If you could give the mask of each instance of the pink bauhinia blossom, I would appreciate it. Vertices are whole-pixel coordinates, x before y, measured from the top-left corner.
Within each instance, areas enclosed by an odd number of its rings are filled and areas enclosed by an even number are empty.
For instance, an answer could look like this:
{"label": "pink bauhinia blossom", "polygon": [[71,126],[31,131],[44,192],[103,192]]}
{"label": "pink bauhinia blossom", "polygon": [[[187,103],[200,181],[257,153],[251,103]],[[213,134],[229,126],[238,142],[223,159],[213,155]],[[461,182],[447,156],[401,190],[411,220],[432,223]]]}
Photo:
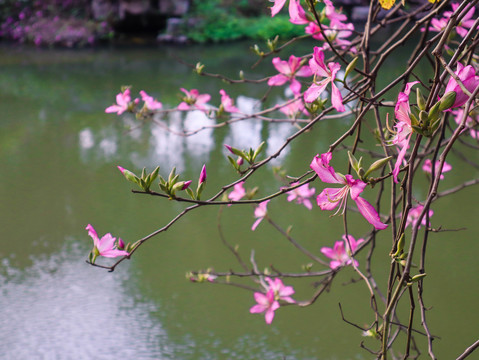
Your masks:
{"label": "pink bauhinia blossom", "polygon": [[[333,248],[326,247],[322,247],[320,251],[327,257],[331,259],[330,264],[330,268],[334,270],[342,266],[346,266],[352,264],[353,262],[352,256],[355,252],[360,244],[364,242],[364,239],[359,239],[356,241],[354,237],[349,234],[347,238],[344,234],[343,237],[343,241],[336,241]],[[358,262],[354,259],[354,266],[358,266]]]}
{"label": "pink bauhinia blossom", "polygon": [[304,10],[300,4],[300,0],[290,0],[289,7],[290,22],[294,24],[299,25],[307,24],[309,21]]}
{"label": "pink bauhinia blossom", "polygon": [[[422,205],[418,205],[412,208],[411,208],[408,214],[405,227],[407,227],[412,224],[412,227],[415,227],[419,219],[419,217],[424,208],[424,206]],[[421,222],[422,225],[426,227],[426,216],[424,216]],[[433,210],[429,209],[428,214],[429,218],[433,216],[434,213]],[[421,226],[418,226],[418,230],[421,227]]]}
{"label": "pink bauhinia blossom", "polygon": [[245,181],[242,181],[234,185],[234,188],[228,196],[228,200],[229,199],[233,201],[238,201],[242,199],[246,194],[246,192],[243,186],[244,182]]}
{"label": "pink bauhinia blossom", "polygon": [[[309,198],[313,196],[315,192],[315,188],[309,188],[309,184],[305,184],[288,192],[288,193],[287,201],[292,202],[294,199],[297,204],[303,204],[307,209],[312,210],[312,204]],[[291,183],[291,187],[298,185],[298,182],[293,182],[295,183]]]}
{"label": "pink bauhinia blossom", "polygon": [[[131,98],[130,89],[128,88],[121,92],[116,95],[116,100],[117,104],[115,104],[106,108],[105,111],[107,113],[117,113],[117,115],[121,115],[123,113],[128,110],[129,107],[131,102]],[[134,102],[136,105],[139,101],[139,99],[135,99]]]}
{"label": "pink bauhinia blossom", "polygon": [[[474,67],[471,65],[464,66],[463,64],[458,62],[457,65],[457,69],[455,73],[461,81],[466,89],[472,94],[479,85],[479,76],[476,76]],[[455,101],[451,108],[459,107],[465,104],[469,98],[469,95],[467,95],[453,77],[450,77],[445,90],[445,94],[452,91],[456,93]]]}
{"label": "pink bauhinia blossom", "polygon": [[278,57],[273,58],[272,62],[279,74],[274,76],[269,79],[268,84],[270,86],[280,86],[286,83],[286,82],[290,82],[290,88],[292,92],[296,95],[300,94],[301,90],[301,84],[296,78],[296,76],[305,77],[312,76],[312,72],[310,67],[306,65],[301,66],[302,59],[293,55],[291,55],[288,61],[282,60]]}
{"label": "pink bauhinia blossom", "polygon": [[197,89],[193,89],[189,91],[183,88],[179,89],[186,95],[183,99],[183,102],[180,103],[177,108],[179,110],[188,110],[192,109],[207,110],[207,107],[204,105],[210,100],[211,96],[208,94],[200,94]]}
{"label": "pink bauhinia blossom", "polygon": [[[432,173],[432,162],[430,159],[426,159],[422,167],[422,170],[428,173]],[[446,162],[444,162],[440,177],[441,180],[445,178],[444,177],[443,173],[447,172],[451,170],[452,170],[452,166]],[[435,164],[435,170],[437,174],[438,170],[438,169],[440,165],[440,161],[436,161]]]}
{"label": "pink bauhinia blossom", "polygon": [[219,92],[221,95],[221,106],[223,107],[224,111],[233,113],[234,112],[239,112],[239,110],[238,108],[234,106],[234,102],[233,101],[228,95],[225,91],[226,90],[221,89]]}
{"label": "pink bauhinia blossom", "polygon": [[387,228],[387,224],[382,223],[380,218],[377,212],[371,204],[363,198],[359,196],[363,191],[367,184],[360,180],[356,180],[350,175],[341,175],[335,172],[333,167],[329,165],[332,155],[330,152],[316,155],[310,166],[316,173],[323,182],[341,184],[343,188],[325,188],[317,197],[317,204],[323,210],[332,210],[339,206],[338,210],[335,214],[339,212],[343,214],[346,208],[348,193],[352,200],[356,202],[359,211],[366,220],[377,229],[380,230]]}
{"label": "pink bauhinia blossom", "polygon": [[265,320],[267,324],[271,324],[274,318],[274,311],[278,309],[280,306],[279,302],[275,298],[275,294],[273,289],[269,289],[265,294],[258,292],[254,292],[254,297],[257,304],[250,308],[250,313],[265,313]]}
{"label": "pink bauhinia blossom", "polygon": [[289,303],[295,303],[295,300],[290,297],[291,294],[292,296],[295,292],[292,286],[285,286],[280,278],[276,278],[273,280],[268,277],[264,279],[268,282],[269,286],[269,290],[273,290],[275,297],[276,300],[280,300],[285,301]]}
{"label": "pink bauhinia blossom", "polygon": [[[352,35],[355,26],[351,23],[346,24],[336,21],[331,21],[329,26],[323,26],[323,30],[321,33],[321,28],[314,22],[310,22],[308,26],[305,29],[305,33],[311,34],[313,38],[318,40],[327,41],[323,35],[323,32],[326,37],[331,43],[343,49],[350,47],[352,43],[346,39]],[[325,50],[329,49],[329,44],[326,42],[322,48]],[[356,48],[351,48],[352,53],[356,52]]]}
{"label": "pink bauhinia blossom", "polygon": [[[473,27],[475,22],[474,14],[475,12],[475,8],[473,5],[468,11],[461,19],[459,24],[457,25],[455,31],[456,29],[457,34],[463,38],[467,35],[469,29]],[[459,7],[461,5],[458,3],[455,3],[451,4],[453,11],[454,12],[445,12],[444,15],[448,17],[448,18],[453,15],[451,14],[456,11]],[[459,16],[463,15],[461,13]]]}
{"label": "pink bauhinia blossom", "polygon": [[[340,69],[340,64],[331,62],[327,66],[324,62],[324,53],[322,48],[315,47],[313,57],[309,62],[310,67],[315,76],[313,83],[306,91],[304,97],[306,102],[310,103],[316,100],[325,89],[330,82],[332,87],[331,101],[334,108],[339,112],[344,112],[345,110],[341,93],[334,83],[337,73]],[[324,79],[316,83],[316,76],[324,78]]]}
{"label": "pink bauhinia blossom", "polygon": [[398,183],[398,177],[399,171],[405,157],[413,131],[411,124],[410,115],[409,95],[411,91],[412,86],[418,83],[418,81],[407,83],[404,92],[399,93],[397,102],[395,108],[395,116],[398,121],[395,126],[396,130],[396,134],[390,143],[401,148],[398,155],[392,174],[393,174],[394,182]]}
{"label": "pink bauhinia blossom", "polygon": [[262,202],[255,208],[254,215],[257,219],[252,226],[251,230],[254,231],[262,220],[266,217],[267,213],[267,205],[270,200],[267,200]]}
{"label": "pink bauhinia blossom", "polygon": [[[306,24],[308,21],[304,10],[300,4],[300,0],[290,0],[289,5],[289,9],[288,7],[290,18],[290,22],[297,24]],[[287,0],[273,0],[275,4],[271,8],[271,16],[274,17],[284,6]]]}
{"label": "pink bauhinia blossom", "polygon": [[[99,238],[95,230],[91,224],[88,224],[86,228],[88,234],[93,240],[94,244],[94,248],[98,251],[98,255],[111,258],[121,256],[127,256],[130,254],[123,250],[117,250],[115,243],[116,239],[109,233],[105,234],[102,238]],[[122,240],[120,238],[118,243],[123,244]]]}
{"label": "pink bauhinia blossom", "polygon": [[152,110],[158,110],[162,108],[162,103],[158,101],[152,97],[148,95],[145,91],[142,90],[139,92],[144,102],[147,109]]}
{"label": "pink bauhinia blossom", "polygon": [[[475,7],[471,7],[467,12],[461,19],[459,24],[457,24],[455,29],[457,34],[462,37],[466,36],[469,29],[474,26],[475,18],[474,20]],[[432,31],[438,32],[442,31],[447,25],[451,17],[455,11],[459,8],[460,4],[458,3],[452,3],[451,6],[454,11],[444,11],[443,18],[439,19],[435,18],[431,20],[431,27],[428,29]],[[464,12],[463,12],[457,17],[461,17]]]}

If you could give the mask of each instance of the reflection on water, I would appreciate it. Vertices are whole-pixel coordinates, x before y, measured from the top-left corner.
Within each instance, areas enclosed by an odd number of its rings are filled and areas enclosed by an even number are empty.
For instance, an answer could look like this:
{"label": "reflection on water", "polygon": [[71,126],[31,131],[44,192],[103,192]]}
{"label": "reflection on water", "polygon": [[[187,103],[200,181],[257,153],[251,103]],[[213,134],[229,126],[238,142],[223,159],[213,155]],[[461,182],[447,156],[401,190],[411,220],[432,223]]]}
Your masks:
{"label": "reflection on water", "polygon": [[15,270],[4,261],[3,268],[7,274],[0,276],[0,285],[2,292],[0,299],[0,352],[3,359],[152,359],[170,359],[172,352],[167,336],[160,323],[152,320],[149,313],[157,311],[156,306],[150,303],[141,302],[131,296],[134,291],[125,287],[128,276],[128,265],[120,271],[110,274],[86,266],[83,260],[86,249],[81,249],[73,241],[69,241],[70,246],[65,246],[61,251],[43,259],[35,259],[32,267],[22,271]]}
{"label": "reflection on water", "polygon": [[[365,290],[362,283],[350,282],[354,275],[350,268],[340,274],[331,290],[313,307],[302,309],[291,307],[279,310],[272,326],[266,326],[262,317],[249,314],[248,310],[254,303],[253,295],[236,289],[187,283],[184,272],[213,266],[219,271],[231,268],[233,259],[218,239],[214,209],[193,213],[165,234],[153,239],[112,274],[84,264],[92,242],[83,229],[90,222],[131,242],[163,226],[176,215],[181,204],[135,196],[115,165],[122,165],[136,172],[160,165],[163,177],[176,165],[186,179],[196,179],[203,163],[207,163],[208,179],[205,197],[220,188],[222,179],[237,180],[225,157],[224,143],[240,148],[256,147],[262,140],[267,142],[266,154],[274,153],[295,128],[288,124],[272,124],[250,119],[216,131],[209,129],[190,137],[180,137],[166,130],[164,124],[178,132],[215,124],[203,112],[171,113],[162,117],[163,124],[140,123],[127,115],[120,117],[103,113],[123,84],[146,90],[171,108],[180,103],[174,91],[181,86],[216,91],[221,84],[193,76],[191,70],[164,57],[166,53],[182,49],[106,50],[87,52],[24,51],[0,48],[1,76],[0,181],[0,258],[6,259],[0,265],[0,358],[11,359],[288,359],[369,359],[368,354],[359,350],[361,331],[342,322],[337,306],[339,299],[350,319],[361,325],[371,321],[367,295],[361,303],[357,294]],[[466,225],[470,228],[462,233],[445,232],[431,235],[427,290],[434,306],[429,313],[434,333],[444,337],[435,345],[440,358],[451,359],[473,341],[477,328],[462,326],[477,304],[477,227],[476,190],[470,187],[453,200],[445,197],[436,204],[433,222],[448,228]],[[273,264],[295,273],[305,259],[266,224],[253,233],[250,228],[254,218],[251,206],[224,210],[223,223],[227,240],[238,245],[246,260],[254,248],[261,267]],[[341,222],[315,208],[311,211],[279,198],[270,213],[285,227],[294,222],[294,236],[319,255],[319,249],[332,243],[342,235],[334,224]],[[286,148],[282,156],[289,174],[303,174],[315,154],[326,150],[334,133],[348,125],[348,119],[334,119],[315,129],[293,144],[293,154]],[[228,64],[227,71],[247,62],[242,45],[201,48],[208,62]],[[254,98],[261,98],[266,90],[254,88],[226,89],[246,115],[263,108]],[[379,255],[374,267],[389,266],[390,240],[380,236],[376,245]],[[258,173],[246,186],[260,185],[260,196],[283,185]],[[463,174],[451,172],[441,185],[445,189],[458,185]],[[311,281],[297,286],[298,299],[305,300],[311,293]],[[472,169],[464,169],[468,178],[478,177]],[[263,75],[275,73],[269,62]],[[461,278],[466,268],[471,278]],[[463,211],[453,211],[459,204]],[[383,286],[388,280],[378,279]]]}
{"label": "reflection on water", "polygon": [[[215,119],[211,118],[202,110],[187,112],[174,111],[164,115],[165,118],[158,117],[154,123],[138,126],[128,114],[121,117],[125,129],[129,130],[118,133],[111,127],[104,128],[100,134],[95,135],[89,127],[80,130],[78,136],[79,145],[85,162],[92,158],[87,154],[90,153],[107,161],[117,158],[118,146],[118,141],[124,141],[124,137],[129,137],[133,143],[139,143],[149,136],[149,145],[141,155],[138,151],[133,151],[130,155],[130,161],[138,168],[146,167],[153,168],[159,165],[163,168],[171,168],[175,166],[179,171],[185,170],[185,154],[194,159],[194,168],[200,168],[203,164],[207,163],[211,153],[215,147],[215,136],[213,127],[216,123]],[[262,141],[266,141],[268,155],[276,152],[283,143],[285,138],[294,132],[295,128],[289,123],[271,124],[266,135],[262,133],[263,122],[253,119],[242,120],[228,125],[224,143],[240,149],[256,148]],[[260,110],[262,104],[256,99],[240,96],[237,100],[237,106],[242,114],[252,114]],[[287,155],[287,148],[276,161],[277,163]],[[188,136],[180,136],[185,133],[195,133]]]}

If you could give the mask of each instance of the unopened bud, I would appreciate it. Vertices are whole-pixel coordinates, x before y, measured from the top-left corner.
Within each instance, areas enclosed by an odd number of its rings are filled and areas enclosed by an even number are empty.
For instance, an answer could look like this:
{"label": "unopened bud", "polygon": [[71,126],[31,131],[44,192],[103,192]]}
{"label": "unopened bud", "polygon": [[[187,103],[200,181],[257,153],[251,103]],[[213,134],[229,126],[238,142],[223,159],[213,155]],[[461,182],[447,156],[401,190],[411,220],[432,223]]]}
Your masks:
{"label": "unopened bud", "polygon": [[191,180],[187,180],[189,181],[185,181],[182,186],[181,189],[181,190],[185,190],[189,187],[192,182]]}
{"label": "unopened bud", "polygon": [[348,65],[345,71],[344,79],[346,79],[349,74],[356,68],[357,60],[358,62],[358,57],[356,56]]}
{"label": "unopened bud", "polygon": [[441,102],[437,102],[430,110],[428,115],[428,119],[429,123],[431,122],[435,122],[440,116],[440,110]]}
{"label": "unopened bud", "polygon": [[384,167],[392,157],[390,155],[389,157],[383,158],[376,161],[372,164],[371,165],[364,175],[366,177],[372,172],[380,169]]}
{"label": "unopened bud", "polygon": [[205,182],[207,178],[206,168],[204,164],[203,166],[200,174],[199,180],[199,184],[201,184]]}
{"label": "unopened bud", "polygon": [[457,93],[453,91],[447,92],[449,93],[444,94],[440,101],[440,103],[439,110],[442,111],[446,110],[450,108],[454,105],[456,98]]}

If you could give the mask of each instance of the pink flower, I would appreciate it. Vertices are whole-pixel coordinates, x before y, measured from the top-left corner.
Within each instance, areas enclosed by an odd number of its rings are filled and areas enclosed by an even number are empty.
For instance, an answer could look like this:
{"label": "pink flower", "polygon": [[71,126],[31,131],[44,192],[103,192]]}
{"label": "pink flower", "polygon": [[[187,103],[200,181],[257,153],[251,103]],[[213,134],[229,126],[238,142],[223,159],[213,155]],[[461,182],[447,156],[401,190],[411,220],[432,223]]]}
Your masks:
{"label": "pink flower", "polygon": [[395,108],[395,116],[398,121],[395,126],[396,130],[396,135],[391,141],[391,143],[400,147],[401,147],[393,171],[394,182],[398,183],[397,177],[401,166],[405,157],[409,144],[412,135],[413,129],[411,125],[410,114],[409,96],[412,86],[418,83],[418,80],[413,82],[407,83],[404,92],[399,93],[397,102]]}
{"label": "pink flower", "polygon": [[339,206],[337,213],[341,210],[343,214],[346,207],[348,193],[352,200],[356,202],[359,211],[364,218],[372,225],[379,230],[385,229],[389,225],[383,224],[377,212],[372,205],[360,196],[367,184],[360,180],[356,180],[350,175],[341,175],[335,172],[333,167],[329,165],[332,155],[330,152],[316,156],[311,163],[310,166],[317,174],[322,181],[328,183],[334,183],[344,185],[342,188],[326,188],[317,196],[317,205],[323,210],[332,210]]}
{"label": "pink flower", "polygon": [[[130,254],[123,250],[116,249],[115,242],[116,240],[109,232],[100,239],[92,225],[88,224],[86,228],[90,237],[92,237],[94,243],[94,247],[98,252],[99,256],[109,257],[111,258],[121,256],[127,256]],[[123,243],[120,238],[118,242]]]}
{"label": "pink flower", "polygon": [[271,324],[274,318],[274,311],[278,309],[280,306],[279,302],[275,300],[275,294],[273,289],[269,289],[266,294],[258,292],[254,292],[254,297],[257,304],[250,308],[250,313],[265,313],[265,320],[267,324]]}
{"label": "pink flower", "polygon": [[[128,87],[124,92],[120,92],[120,93],[116,95],[116,100],[117,104],[111,106],[105,109],[106,114],[107,113],[117,113],[117,115],[121,115],[123,113],[127,110],[129,106],[131,101],[130,90]],[[135,99],[135,103],[137,103],[139,99]]]}
{"label": "pink flower", "polygon": [[[234,190],[228,195],[228,199],[229,199],[233,201],[238,201],[242,199],[245,196],[246,192],[243,186],[244,182],[243,180],[235,185],[234,186]],[[231,205],[230,203],[229,207]]]}
{"label": "pink flower", "polygon": [[301,66],[301,58],[291,55],[288,62],[282,60],[278,57],[273,58],[272,63],[276,69],[280,74],[274,76],[269,79],[268,84],[270,86],[280,86],[286,83],[286,82],[290,82],[290,88],[292,92],[296,95],[300,94],[301,90],[301,85],[299,81],[295,78],[296,76],[307,77],[312,76],[312,72],[309,66]]}
{"label": "pink flower", "polygon": [[325,0],[323,1],[325,5],[324,12],[325,16],[331,21],[335,21],[342,22],[347,20],[347,16],[343,14],[342,15],[340,11],[336,11],[336,9],[333,4],[331,0]]}
{"label": "pink flower", "polygon": [[[312,210],[312,204],[309,198],[313,196],[315,192],[315,188],[313,188],[309,189],[309,184],[305,184],[295,189],[294,189],[288,193],[287,201],[291,202],[291,201],[295,200],[297,204],[303,204],[307,209]],[[290,186],[294,186],[298,184],[298,182],[295,182],[290,184],[292,185]]]}
{"label": "pink flower", "polygon": [[277,278],[274,279],[274,281],[268,277],[265,278],[269,285],[269,290],[273,290],[275,297],[276,300],[281,300],[285,301],[289,303],[296,303],[294,302],[296,301],[289,296],[295,293],[295,292],[292,286],[284,286],[284,285],[281,279]]}
{"label": "pink flower", "polygon": [[289,7],[290,22],[298,25],[307,24],[309,21],[306,15],[304,10],[300,4],[300,0],[290,0]]}
{"label": "pink flower", "polygon": [[[463,84],[466,89],[471,93],[479,86],[479,76],[476,76],[474,67],[471,65],[465,66],[461,63],[457,62],[457,69],[455,73],[459,78]],[[456,93],[456,98],[452,108],[461,106],[465,104],[470,97],[464,92],[454,78],[451,77],[446,85],[445,94],[452,91]]]}
{"label": "pink flower", "polygon": [[[300,0],[290,0],[289,5],[289,9],[290,21],[294,24],[306,24],[308,21],[305,14],[304,10],[300,4]],[[271,16],[273,17],[282,9],[286,2],[286,0],[274,0],[275,4],[271,8]]]}
{"label": "pink flower", "polygon": [[270,200],[267,200],[262,202],[255,208],[254,215],[257,219],[252,226],[251,230],[254,231],[262,220],[266,217],[267,213],[267,205]]}
{"label": "pink flower", "polygon": [[162,108],[162,103],[156,100],[152,97],[148,95],[145,91],[142,90],[139,92],[144,102],[146,107],[150,110],[158,110]]}
{"label": "pink flower", "polygon": [[189,91],[183,88],[179,89],[187,96],[183,98],[183,102],[180,103],[177,108],[179,110],[189,110],[193,108],[201,110],[207,110],[207,107],[204,105],[210,100],[211,96],[208,94],[199,94],[199,92],[196,88]]}
{"label": "pink flower", "polygon": [[[334,270],[340,267],[349,265],[353,263],[351,256],[355,253],[358,247],[365,239],[359,239],[356,241],[354,237],[349,234],[347,238],[344,234],[343,237],[343,241],[339,241],[335,242],[334,248],[322,247],[320,251],[327,257],[331,259],[330,264],[330,268]],[[358,262],[354,259],[354,266],[358,266]]]}
{"label": "pink flower", "polygon": [[269,8],[271,9],[271,14],[273,18],[283,7],[286,2],[286,0],[274,0],[275,5],[274,3],[273,7]]}
{"label": "pink flower", "polygon": [[221,95],[221,104],[226,112],[239,112],[239,109],[232,104],[234,104],[232,99],[229,97],[225,91],[225,90],[222,89],[219,91]]}
{"label": "pink flower", "polygon": [[[323,49],[315,46],[313,57],[309,62],[310,67],[315,75],[315,78],[312,85],[306,91],[304,97],[306,102],[310,103],[316,100],[325,89],[328,84],[331,83],[332,89],[331,100],[334,108],[339,112],[344,112],[345,110],[344,106],[342,103],[342,96],[339,90],[334,83],[336,74],[340,69],[340,64],[331,62],[326,66],[324,62],[324,56]],[[321,82],[316,82],[316,76],[325,78]]]}
{"label": "pink flower", "polygon": [[[432,173],[432,162],[430,159],[426,159],[422,167],[422,170],[428,173]],[[452,168],[452,166],[446,162],[444,162],[444,165],[441,172],[440,178],[441,180],[445,178],[444,177],[443,173],[450,171]],[[440,161],[436,161],[435,166],[435,170],[437,174],[439,166],[440,165]]]}
{"label": "pink flower", "polygon": [[[472,28],[475,22],[474,15],[475,9],[473,6],[462,18],[460,22],[456,27],[456,32],[459,36],[463,37],[467,35],[468,29]],[[429,30],[437,32],[442,31],[446,27],[448,23],[450,18],[460,5],[461,4],[457,3],[451,4],[453,11],[444,11],[444,17],[440,19],[435,19],[435,18],[431,20],[431,26]],[[461,17],[463,13],[458,15]]]}
{"label": "pink flower", "polygon": [[[421,205],[417,205],[416,207],[411,208],[408,214],[407,220],[406,223],[406,228],[410,225],[412,225],[412,227],[415,227],[418,221],[420,215],[424,208],[425,207]],[[420,223],[424,226],[426,226],[426,216],[425,215]],[[434,213],[433,210],[429,209],[428,214],[429,214],[429,218],[433,216]],[[418,226],[418,230],[421,227],[421,226]]]}

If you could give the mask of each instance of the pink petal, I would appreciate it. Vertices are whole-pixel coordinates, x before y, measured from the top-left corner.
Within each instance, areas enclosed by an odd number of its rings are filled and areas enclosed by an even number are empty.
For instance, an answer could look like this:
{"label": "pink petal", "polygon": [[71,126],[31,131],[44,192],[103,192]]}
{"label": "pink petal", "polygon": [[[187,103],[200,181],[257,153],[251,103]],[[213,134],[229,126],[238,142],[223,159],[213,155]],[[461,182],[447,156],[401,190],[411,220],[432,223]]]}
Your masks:
{"label": "pink petal", "polygon": [[395,184],[399,182],[398,181],[397,177],[399,173],[400,167],[401,166],[406,154],[407,148],[408,148],[410,139],[412,134],[410,134],[403,146],[398,155],[398,157],[394,166],[393,172],[392,172]]}
{"label": "pink petal", "polygon": [[330,79],[325,79],[319,83],[318,84],[314,83],[305,91],[304,98],[306,102],[311,103],[318,99],[320,95],[325,89],[330,81],[328,80]]}
{"label": "pink petal", "polygon": [[275,0],[275,3],[273,7],[271,7],[271,16],[274,17],[283,7],[286,1],[287,0]]}
{"label": "pink petal", "polygon": [[318,206],[323,210],[327,210],[329,211],[335,209],[340,203],[340,199],[344,197],[343,188],[325,188],[317,197],[316,201]]}
{"label": "pink petal", "polygon": [[98,244],[99,239],[97,234],[95,230],[91,224],[88,224],[86,228],[87,232],[88,230],[88,235],[92,238],[94,242],[94,246],[97,246]]}
{"label": "pink petal", "polygon": [[305,65],[306,66],[302,66],[295,74],[297,76],[304,77],[308,77],[313,75],[312,71],[310,67]]}
{"label": "pink petal", "polygon": [[345,108],[343,104],[343,101],[341,93],[337,87],[334,83],[335,82],[331,82],[332,88],[332,94],[331,99],[333,107],[339,112],[344,112],[345,110]]}
{"label": "pink petal", "polygon": [[268,85],[271,86],[280,86],[285,84],[289,79],[289,78],[282,74],[277,74],[269,79],[268,81]]}
{"label": "pink petal", "polygon": [[382,230],[387,228],[389,226],[386,224],[382,223],[379,216],[377,212],[372,205],[363,198],[361,197],[357,197],[355,201],[358,207],[358,209],[361,214],[366,220],[378,230]]}
{"label": "pink petal", "polygon": [[338,176],[335,172],[333,167],[329,165],[329,163],[333,155],[329,152],[319,155],[319,154],[314,157],[310,165],[311,169],[314,170],[321,180],[322,181],[328,183],[337,183],[344,184],[344,180]]}
{"label": "pink petal", "polygon": [[291,73],[291,69],[287,61],[282,60],[278,57],[274,57],[272,61],[273,65],[279,73],[280,73],[284,75],[290,75]]}

